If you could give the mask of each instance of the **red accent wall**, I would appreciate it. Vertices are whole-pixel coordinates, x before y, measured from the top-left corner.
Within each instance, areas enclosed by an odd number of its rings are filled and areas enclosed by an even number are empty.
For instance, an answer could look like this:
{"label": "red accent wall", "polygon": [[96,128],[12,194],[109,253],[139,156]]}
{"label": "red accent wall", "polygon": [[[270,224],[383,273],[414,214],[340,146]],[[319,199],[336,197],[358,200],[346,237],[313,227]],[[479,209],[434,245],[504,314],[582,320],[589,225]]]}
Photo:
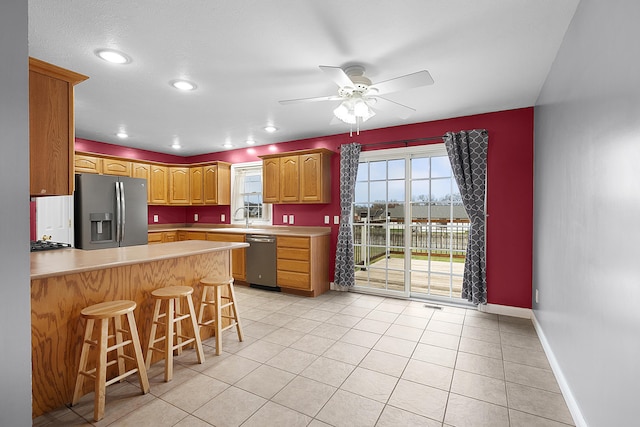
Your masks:
{"label": "red accent wall", "polygon": [[[338,226],[333,224],[333,216],[339,215],[339,158],[338,147],[343,143],[358,142],[364,145],[374,143],[443,135],[447,132],[485,128],[489,133],[487,188],[487,278],[489,303],[518,307],[531,308],[533,204],[533,107],[482,114],[360,132],[359,136],[350,137],[348,133],[214,153],[183,158],[175,156],[127,148],[85,140],[77,140],[76,149],[144,160],[178,163],[192,163],[217,160],[236,163],[260,160],[257,155],[313,148],[327,148],[337,153],[332,158],[332,203],[324,205],[274,205],[273,225],[282,225],[282,215],[295,215],[295,225],[312,226],[324,226],[324,216],[329,215],[331,219],[331,260],[335,259],[335,250]],[[179,207],[149,206],[149,221],[151,225],[154,213],[159,214],[159,223],[193,223],[193,214],[198,213],[200,223],[220,223],[220,214],[224,212],[229,223],[229,207]],[[363,151],[403,146],[398,144],[363,147]],[[334,263],[330,262],[330,279],[334,273]],[[96,147],[105,151],[95,151]]]}

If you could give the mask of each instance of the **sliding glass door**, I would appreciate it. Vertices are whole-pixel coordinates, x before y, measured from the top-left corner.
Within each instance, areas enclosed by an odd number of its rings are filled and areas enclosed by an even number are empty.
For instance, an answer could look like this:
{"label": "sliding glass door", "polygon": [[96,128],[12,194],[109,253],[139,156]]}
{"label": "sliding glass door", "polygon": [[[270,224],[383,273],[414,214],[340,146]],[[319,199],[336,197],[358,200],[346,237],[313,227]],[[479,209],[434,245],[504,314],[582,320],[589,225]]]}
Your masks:
{"label": "sliding glass door", "polygon": [[353,207],[354,249],[356,265],[356,290],[360,290],[394,296],[456,299],[460,296],[469,223],[443,144],[361,153]]}

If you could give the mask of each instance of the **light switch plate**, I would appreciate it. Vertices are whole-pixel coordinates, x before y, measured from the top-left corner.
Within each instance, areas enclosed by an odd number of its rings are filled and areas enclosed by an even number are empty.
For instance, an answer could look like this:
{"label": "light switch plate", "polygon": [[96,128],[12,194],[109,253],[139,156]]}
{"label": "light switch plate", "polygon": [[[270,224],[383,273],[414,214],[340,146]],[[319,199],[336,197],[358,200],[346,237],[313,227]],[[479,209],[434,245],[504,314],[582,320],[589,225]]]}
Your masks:
{"label": "light switch plate", "polygon": [[330,217],[329,215],[325,215],[324,218],[324,223],[326,224],[330,224]]}
{"label": "light switch plate", "polygon": [[283,219],[282,220],[284,224],[288,223],[288,215],[283,215]]}
{"label": "light switch plate", "polygon": [[221,222],[224,223],[226,218],[225,214],[221,214]]}
{"label": "light switch plate", "polygon": [[340,217],[336,215],[335,217],[334,215],[334,224],[338,225],[340,221]]}
{"label": "light switch plate", "polygon": [[159,218],[157,214],[154,214],[153,217],[153,221],[157,223],[159,220]]}
{"label": "light switch plate", "polygon": [[197,222],[199,218],[199,216],[196,212],[194,215],[194,221]]}
{"label": "light switch plate", "polygon": [[290,225],[294,224],[294,215],[289,215],[289,224],[292,224]]}

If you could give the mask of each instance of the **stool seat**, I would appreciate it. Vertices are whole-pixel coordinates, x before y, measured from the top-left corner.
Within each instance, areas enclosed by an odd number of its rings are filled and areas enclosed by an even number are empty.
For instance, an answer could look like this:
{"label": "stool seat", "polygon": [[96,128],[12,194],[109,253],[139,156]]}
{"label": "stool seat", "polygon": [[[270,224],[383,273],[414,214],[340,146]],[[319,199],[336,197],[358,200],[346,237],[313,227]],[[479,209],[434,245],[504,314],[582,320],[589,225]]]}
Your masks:
{"label": "stool seat", "polygon": [[[168,286],[152,290],[151,295],[155,302],[154,311],[145,363],[149,370],[154,351],[164,354],[165,364],[164,381],[168,382],[172,379],[173,371],[173,353],[181,354],[183,346],[194,343],[199,364],[204,363],[204,353],[195,314],[195,310],[192,298],[193,288],[189,286]],[[189,327],[193,330],[193,334],[185,335],[181,325],[183,321],[187,321]],[[183,313],[181,309],[181,299],[186,299],[187,305],[187,312]],[[164,327],[163,335],[157,336],[158,326]],[[166,301],[166,311],[161,314],[161,306]],[[156,347],[156,343],[163,343],[162,347]]]}
{"label": "stool seat", "polygon": [[[222,345],[222,332],[235,326],[239,341],[243,342],[243,336],[234,289],[234,279],[227,277],[219,277],[208,276],[201,279],[199,283],[203,286],[203,290],[198,317],[198,324],[200,329],[204,327],[213,327],[216,339],[216,354],[220,356]],[[208,320],[204,320],[204,313],[207,306],[211,307],[212,313],[212,318]],[[221,295],[221,290],[225,286],[228,290],[228,296]],[[229,324],[223,327],[222,324],[222,319],[229,319]],[[208,292],[209,288],[213,291],[213,295],[212,299],[208,299]],[[223,314],[223,309],[228,309],[228,314]],[[221,300],[225,300],[224,305]]]}
{"label": "stool seat", "polygon": [[[75,405],[82,396],[85,378],[93,379],[95,384],[94,411],[94,420],[98,421],[104,417],[106,386],[116,383],[137,372],[143,395],[149,392],[149,383],[133,312],[136,307],[135,301],[119,300],[92,305],[81,310],[81,317],[87,320],[84,336],[78,371],[71,404]],[[97,357],[95,368],[88,370],[88,360],[91,347],[96,347]],[[106,381],[106,372],[108,367],[116,363],[118,367],[118,376]],[[123,348],[130,344],[133,348],[133,357],[125,354]],[[93,329],[96,321],[98,321],[99,327],[98,337],[93,339]],[[123,328],[121,317],[125,315],[129,326],[128,330]],[[117,355],[116,359],[108,361],[108,354],[115,350]],[[126,365],[127,360],[135,365],[132,369],[127,370]],[[113,334],[109,334],[109,327],[113,320]],[[115,344],[109,346],[109,339],[115,340]],[[129,339],[124,340],[123,334],[127,334]]]}
{"label": "stool seat", "polygon": [[189,286],[167,286],[169,287],[158,288],[151,292],[151,294],[154,298],[165,299],[172,299],[181,297],[185,297],[192,294],[194,290]]}
{"label": "stool seat", "polygon": [[137,307],[135,301],[121,300],[113,301],[100,303],[87,307],[81,310],[82,317],[90,319],[103,319],[125,314],[131,312]]}

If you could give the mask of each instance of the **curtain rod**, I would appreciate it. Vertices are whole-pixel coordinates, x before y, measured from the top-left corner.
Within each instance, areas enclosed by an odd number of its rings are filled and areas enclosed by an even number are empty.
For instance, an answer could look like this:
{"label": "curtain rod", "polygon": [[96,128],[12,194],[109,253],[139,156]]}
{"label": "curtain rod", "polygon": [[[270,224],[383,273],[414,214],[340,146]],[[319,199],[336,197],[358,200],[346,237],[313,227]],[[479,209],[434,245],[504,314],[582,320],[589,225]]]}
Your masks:
{"label": "curtain rod", "polygon": [[[445,136],[443,135],[441,136],[433,136],[413,139],[409,139],[389,141],[378,142],[366,144],[361,144],[363,148],[366,147],[370,147],[379,145],[396,144],[405,144],[405,148],[408,144],[416,142],[428,141],[443,140]],[[340,147],[337,148],[340,149]]]}

